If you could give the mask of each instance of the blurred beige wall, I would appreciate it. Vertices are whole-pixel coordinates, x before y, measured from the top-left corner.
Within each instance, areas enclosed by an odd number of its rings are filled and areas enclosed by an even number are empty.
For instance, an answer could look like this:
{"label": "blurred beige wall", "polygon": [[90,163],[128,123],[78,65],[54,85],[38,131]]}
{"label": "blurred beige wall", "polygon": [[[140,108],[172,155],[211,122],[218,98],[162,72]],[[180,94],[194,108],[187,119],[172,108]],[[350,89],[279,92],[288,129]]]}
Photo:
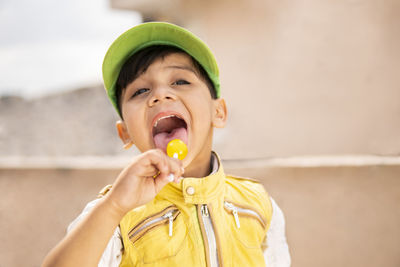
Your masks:
{"label": "blurred beige wall", "polygon": [[216,133],[216,148],[228,158],[250,158],[255,157],[330,154],[367,154],[400,155],[400,31],[400,2],[396,0],[377,1],[373,0],[304,1],[226,0],[209,1],[163,0],[140,1],[120,0],[110,0],[113,7],[140,11],[146,19],[164,20],[177,23],[188,28],[207,42],[216,56],[221,72],[222,94],[227,100],[230,118],[226,129]]}

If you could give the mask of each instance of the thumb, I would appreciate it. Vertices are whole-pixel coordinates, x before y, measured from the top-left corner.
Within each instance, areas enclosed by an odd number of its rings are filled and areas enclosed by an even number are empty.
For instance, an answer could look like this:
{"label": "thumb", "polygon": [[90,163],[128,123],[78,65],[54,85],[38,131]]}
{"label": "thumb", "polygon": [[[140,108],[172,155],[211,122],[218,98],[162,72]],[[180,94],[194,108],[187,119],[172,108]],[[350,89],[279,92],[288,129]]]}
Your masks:
{"label": "thumb", "polygon": [[154,181],[157,193],[166,185],[170,182],[173,182],[175,178],[173,174],[172,173],[168,175],[166,174],[161,174],[154,179]]}

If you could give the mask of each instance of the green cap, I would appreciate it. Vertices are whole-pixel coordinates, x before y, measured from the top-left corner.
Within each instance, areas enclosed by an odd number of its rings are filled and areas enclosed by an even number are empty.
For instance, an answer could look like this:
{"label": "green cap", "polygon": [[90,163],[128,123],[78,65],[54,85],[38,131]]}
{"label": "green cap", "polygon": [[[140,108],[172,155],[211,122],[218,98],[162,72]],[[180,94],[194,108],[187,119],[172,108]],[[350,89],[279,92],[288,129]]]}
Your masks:
{"label": "green cap", "polygon": [[195,59],[204,69],[212,82],[218,98],[220,97],[220,91],[219,70],[215,59],[211,51],[205,43],[189,31],[173,24],[162,22],[150,22],[141,24],[130,29],[122,34],[112,43],[105,56],[102,67],[104,84],[109,98],[119,114],[116,96],[116,83],[121,69],[125,62],[134,54],[140,50],[153,45],[167,45],[176,47],[184,51]]}

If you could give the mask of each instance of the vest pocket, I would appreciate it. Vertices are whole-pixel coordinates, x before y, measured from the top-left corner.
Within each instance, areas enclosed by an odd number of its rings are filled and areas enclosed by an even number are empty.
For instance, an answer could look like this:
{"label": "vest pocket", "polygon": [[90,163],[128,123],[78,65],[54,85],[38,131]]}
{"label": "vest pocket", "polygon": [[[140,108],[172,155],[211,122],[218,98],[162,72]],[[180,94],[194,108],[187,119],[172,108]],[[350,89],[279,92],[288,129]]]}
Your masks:
{"label": "vest pocket", "polygon": [[266,225],[265,219],[254,208],[231,202],[232,201],[224,201],[224,208],[226,212],[228,217],[228,221],[231,225],[231,229],[233,229],[233,238],[237,239],[241,243],[248,248],[260,248],[265,235],[265,231]]}
{"label": "vest pocket", "polygon": [[132,243],[134,248],[140,256],[139,262],[141,261],[146,264],[172,257],[178,254],[182,247],[187,235],[187,229],[180,212],[178,208],[174,205],[166,208],[160,212],[145,219],[130,230],[128,234],[129,238]]}

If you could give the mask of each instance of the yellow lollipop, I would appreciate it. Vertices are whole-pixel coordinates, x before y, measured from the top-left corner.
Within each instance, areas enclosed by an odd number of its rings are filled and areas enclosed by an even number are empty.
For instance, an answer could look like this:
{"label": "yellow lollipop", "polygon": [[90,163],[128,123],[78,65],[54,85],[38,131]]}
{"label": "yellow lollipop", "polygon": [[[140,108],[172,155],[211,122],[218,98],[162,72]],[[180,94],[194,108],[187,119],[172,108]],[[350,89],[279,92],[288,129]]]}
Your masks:
{"label": "yellow lollipop", "polygon": [[169,157],[176,158],[180,160],[183,160],[186,156],[188,152],[188,149],[186,145],[182,140],[178,139],[174,139],[170,141],[167,146],[167,154]]}

